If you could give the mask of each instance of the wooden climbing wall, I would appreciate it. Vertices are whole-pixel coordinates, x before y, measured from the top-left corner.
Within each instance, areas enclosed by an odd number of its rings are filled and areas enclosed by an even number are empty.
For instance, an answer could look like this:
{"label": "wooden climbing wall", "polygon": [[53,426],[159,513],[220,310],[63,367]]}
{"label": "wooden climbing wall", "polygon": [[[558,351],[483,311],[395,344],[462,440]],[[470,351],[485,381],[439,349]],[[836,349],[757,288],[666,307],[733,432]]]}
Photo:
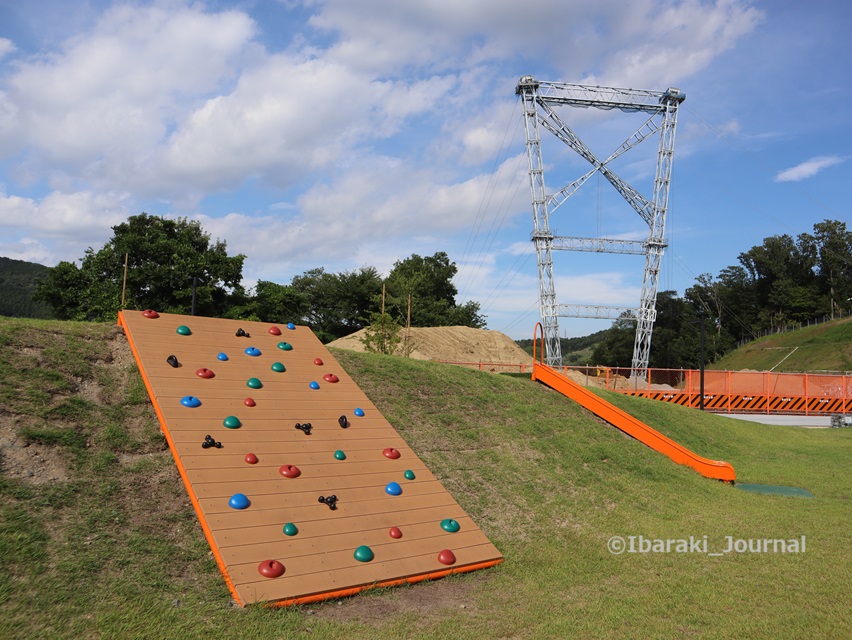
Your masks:
{"label": "wooden climbing wall", "polygon": [[[177,465],[217,562],[236,601],[243,605],[260,602],[295,604],[349,595],[371,586],[402,584],[492,566],[502,561],[502,556],[307,327],[130,311],[119,315]],[[262,574],[280,566],[285,570],[278,578]],[[318,498],[336,496],[335,510]],[[208,437],[222,446],[201,447]],[[251,379],[260,380],[261,389],[248,386]],[[205,369],[213,373],[212,379],[199,376]],[[174,355],[177,368],[167,361]],[[253,347],[260,355],[248,355]],[[201,406],[190,407],[194,398]],[[236,335],[240,329],[250,337]]]}

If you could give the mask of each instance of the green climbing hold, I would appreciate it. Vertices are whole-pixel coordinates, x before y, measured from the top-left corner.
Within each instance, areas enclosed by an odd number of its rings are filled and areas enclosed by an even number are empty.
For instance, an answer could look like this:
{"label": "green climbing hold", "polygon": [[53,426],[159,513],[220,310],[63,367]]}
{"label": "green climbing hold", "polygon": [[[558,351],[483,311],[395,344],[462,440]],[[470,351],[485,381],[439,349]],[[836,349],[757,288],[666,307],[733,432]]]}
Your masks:
{"label": "green climbing hold", "polygon": [[277,372],[284,372],[287,370],[286,369],[283,363],[279,362],[274,362],[271,366],[272,371]]}
{"label": "green climbing hold", "polygon": [[229,416],[223,421],[224,427],[231,429],[235,429],[241,427],[242,425],[241,421],[235,416]]}
{"label": "green climbing hold", "polygon": [[405,479],[409,480],[413,480],[415,479],[415,475],[413,471],[411,470],[405,470],[404,475]]}
{"label": "green climbing hold", "polygon": [[180,335],[188,336],[192,333],[189,327],[185,325],[182,325],[177,328],[176,332]]}
{"label": "green climbing hold", "polygon": [[446,519],[440,522],[441,528],[446,531],[452,533],[458,532],[460,529],[460,524],[456,521],[452,519]]}
{"label": "green climbing hold", "polygon": [[288,536],[294,536],[298,534],[298,529],[295,524],[291,523],[287,523],[283,529],[283,533]]}
{"label": "green climbing hold", "polygon": [[374,558],[374,554],[372,550],[367,545],[362,545],[357,548],[354,553],[354,557],[357,561],[362,562],[371,562]]}
{"label": "green climbing hold", "polygon": [[346,459],[346,453],[341,450],[337,450],[334,454],[334,458],[341,461]]}
{"label": "green climbing hold", "polygon": [[258,378],[250,378],[247,382],[247,386],[250,388],[255,389],[259,389],[263,386],[261,382]]}
{"label": "green climbing hold", "polygon": [[286,342],[281,342],[277,344],[278,348],[285,351],[289,351],[293,349],[292,345],[290,343]]}

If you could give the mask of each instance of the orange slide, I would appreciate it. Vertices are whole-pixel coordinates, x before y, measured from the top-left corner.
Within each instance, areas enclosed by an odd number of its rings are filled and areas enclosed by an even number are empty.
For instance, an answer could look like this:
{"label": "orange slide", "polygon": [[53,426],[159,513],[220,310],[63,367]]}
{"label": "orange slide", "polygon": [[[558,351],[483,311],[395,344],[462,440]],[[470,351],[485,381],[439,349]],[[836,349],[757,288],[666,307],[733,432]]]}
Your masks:
{"label": "orange slide", "polygon": [[736,478],[733,466],[727,462],[710,460],[700,456],[680,445],[647,425],[546,365],[534,360],[532,378],[552,388],[578,403],[583,407],[654,450],[665,455],[678,464],[689,466],[703,476],[728,482],[734,482]]}

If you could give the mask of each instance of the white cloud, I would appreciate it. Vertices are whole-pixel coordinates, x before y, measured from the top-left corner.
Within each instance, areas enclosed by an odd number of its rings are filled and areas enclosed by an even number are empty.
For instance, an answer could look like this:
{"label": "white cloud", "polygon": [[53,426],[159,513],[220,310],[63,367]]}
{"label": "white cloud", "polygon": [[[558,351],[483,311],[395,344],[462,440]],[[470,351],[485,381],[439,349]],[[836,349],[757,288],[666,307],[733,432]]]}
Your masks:
{"label": "white cloud", "polygon": [[843,163],[847,158],[836,156],[818,156],[805,161],[793,167],[777,172],[774,179],[775,182],[797,182],[812,177],[824,169]]}
{"label": "white cloud", "polygon": [[14,43],[10,40],[6,38],[0,37],[0,58],[2,58],[16,50]]}

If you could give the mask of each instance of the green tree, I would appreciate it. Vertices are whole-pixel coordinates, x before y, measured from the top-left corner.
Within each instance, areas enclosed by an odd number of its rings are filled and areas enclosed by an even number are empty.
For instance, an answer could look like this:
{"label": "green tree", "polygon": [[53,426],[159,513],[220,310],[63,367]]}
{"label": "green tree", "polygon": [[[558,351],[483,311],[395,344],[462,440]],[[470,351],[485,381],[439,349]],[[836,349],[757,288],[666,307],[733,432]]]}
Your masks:
{"label": "green tree", "polygon": [[368,352],[390,355],[395,354],[402,340],[400,333],[402,329],[401,325],[387,313],[372,313],[369,320],[369,326],[366,328],[364,337],[360,338],[362,343]]}
{"label": "green tree", "polygon": [[452,281],[458,270],[445,252],[437,252],[432,256],[424,257],[414,254],[403,260],[396,262],[387,279],[387,310],[396,318],[407,319],[409,295],[411,299],[411,325],[423,327],[434,326],[468,326],[482,329],[485,325],[485,318],[479,313],[480,305],[472,300],[459,306],[454,299],[458,292]]}
{"label": "green tree", "polygon": [[234,304],[235,297],[245,296],[241,284],[244,255],[227,256],[225,241],[211,242],[209,234],[205,233],[198,222],[184,219],[170,220],[142,213],[112,228],[114,236],[98,251],[87,249],[79,267],[74,262],[61,262],[38,284],[34,298],[48,303],[59,319],[113,321],[120,307],[125,255],[129,256],[124,306],[135,309],[151,308],[170,313],[189,313],[191,309],[194,277],[197,283],[196,314],[211,316],[226,316]]}

